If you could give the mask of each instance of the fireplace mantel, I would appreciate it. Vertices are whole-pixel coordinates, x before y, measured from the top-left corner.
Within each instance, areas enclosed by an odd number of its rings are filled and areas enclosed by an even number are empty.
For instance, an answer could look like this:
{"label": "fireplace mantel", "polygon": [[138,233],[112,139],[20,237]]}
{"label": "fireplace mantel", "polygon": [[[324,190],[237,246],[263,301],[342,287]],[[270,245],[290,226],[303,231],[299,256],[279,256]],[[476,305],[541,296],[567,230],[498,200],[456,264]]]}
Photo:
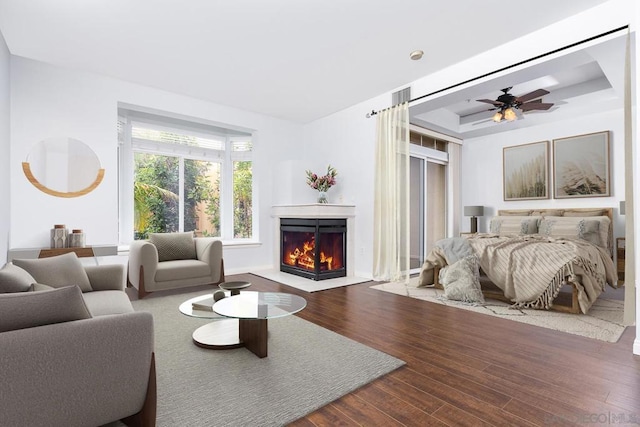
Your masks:
{"label": "fireplace mantel", "polygon": [[272,216],[278,218],[351,218],[355,217],[355,205],[327,204],[320,204],[317,203],[313,204],[281,205],[272,206]]}
{"label": "fireplace mantel", "polygon": [[274,250],[273,264],[276,269],[280,264],[280,244],[279,240],[280,230],[280,218],[314,218],[318,219],[327,218],[347,218],[347,269],[346,274],[348,278],[354,276],[355,256],[355,205],[329,204],[321,204],[315,203],[313,204],[280,205],[272,206],[271,211],[271,216],[276,219],[273,221],[274,227]]}

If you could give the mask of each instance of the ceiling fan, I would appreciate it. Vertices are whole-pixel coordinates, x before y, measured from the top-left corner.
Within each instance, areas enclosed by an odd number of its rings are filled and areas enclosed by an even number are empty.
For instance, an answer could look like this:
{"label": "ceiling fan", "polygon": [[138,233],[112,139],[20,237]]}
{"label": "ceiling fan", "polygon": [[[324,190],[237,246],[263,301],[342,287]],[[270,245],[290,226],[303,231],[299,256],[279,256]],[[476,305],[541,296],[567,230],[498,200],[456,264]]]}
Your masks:
{"label": "ceiling fan", "polygon": [[508,92],[513,88],[511,87],[500,90],[504,93],[495,100],[483,99],[476,100],[482,102],[491,104],[495,107],[488,110],[498,110],[492,119],[495,123],[503,120],[512,121],[518,119],[514,109],[518,109],[524,112],[535,110],[547,110],[553,106],[553,103],[543,103],[540,98],[550,92],[544,89],[538,89],[529,93],[516,97]]}

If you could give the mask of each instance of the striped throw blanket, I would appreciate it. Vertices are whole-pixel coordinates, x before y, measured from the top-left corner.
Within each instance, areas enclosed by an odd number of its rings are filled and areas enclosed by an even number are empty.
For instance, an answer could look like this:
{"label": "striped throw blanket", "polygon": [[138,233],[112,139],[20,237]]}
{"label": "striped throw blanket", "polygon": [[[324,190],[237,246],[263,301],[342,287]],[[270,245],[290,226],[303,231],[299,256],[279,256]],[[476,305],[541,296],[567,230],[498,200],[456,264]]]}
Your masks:
{"label": "striped throw blanket", "polygon": [[529,235],[514,237],[499,237],[487,234],[480,234],[467,240],[480,261],[480,266],[490,280],[504,292],[505,296],[512,300],[516,307],[544,308],[548,309],[558,294],[562,285],[572,281],[577,287],[581,312],[586,313],[599,294],[604,290],[606,284],[615,285],[615,269],[613,263],[606,250],[585,241],[570,239],[559,239],[538,235]]}

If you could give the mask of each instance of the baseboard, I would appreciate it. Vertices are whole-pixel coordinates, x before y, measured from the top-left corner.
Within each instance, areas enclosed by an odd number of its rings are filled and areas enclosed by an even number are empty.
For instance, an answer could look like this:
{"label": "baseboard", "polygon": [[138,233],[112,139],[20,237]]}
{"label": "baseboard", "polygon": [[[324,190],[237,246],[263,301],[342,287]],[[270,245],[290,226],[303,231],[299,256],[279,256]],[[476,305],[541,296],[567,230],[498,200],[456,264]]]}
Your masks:
{"label": "baseboard", "polygon": [[267,270],[273,268],[271,265],[265,265],[263,266],[252,266],[248,268],[246,267],[237,268],[233,269],[228,269],[225,265],[225,275],[247,274],[251,273],[252,271]]}
{"label": "baseboard", "polygon": [[636,338],[634,341],[633,348],[633,354],[636,355],[640,355],[640,338]]}

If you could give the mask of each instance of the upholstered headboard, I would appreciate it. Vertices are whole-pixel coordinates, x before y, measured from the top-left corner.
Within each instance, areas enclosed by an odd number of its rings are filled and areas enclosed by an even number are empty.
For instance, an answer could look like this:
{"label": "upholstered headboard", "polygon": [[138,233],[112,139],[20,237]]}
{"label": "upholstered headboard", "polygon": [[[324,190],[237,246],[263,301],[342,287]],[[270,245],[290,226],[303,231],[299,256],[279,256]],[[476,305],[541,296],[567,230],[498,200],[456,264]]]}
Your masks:
{"label": "upholstered headboard", "polygon": [[613,256],[613,208],[599,207],[597,208],[561,208],[529,209],[520,209],[498,210],[498,216],[568,216],[579,217],[602,216],[607,216],[610,220],[608,235],[608,245],[607,245],[610,255]]}

